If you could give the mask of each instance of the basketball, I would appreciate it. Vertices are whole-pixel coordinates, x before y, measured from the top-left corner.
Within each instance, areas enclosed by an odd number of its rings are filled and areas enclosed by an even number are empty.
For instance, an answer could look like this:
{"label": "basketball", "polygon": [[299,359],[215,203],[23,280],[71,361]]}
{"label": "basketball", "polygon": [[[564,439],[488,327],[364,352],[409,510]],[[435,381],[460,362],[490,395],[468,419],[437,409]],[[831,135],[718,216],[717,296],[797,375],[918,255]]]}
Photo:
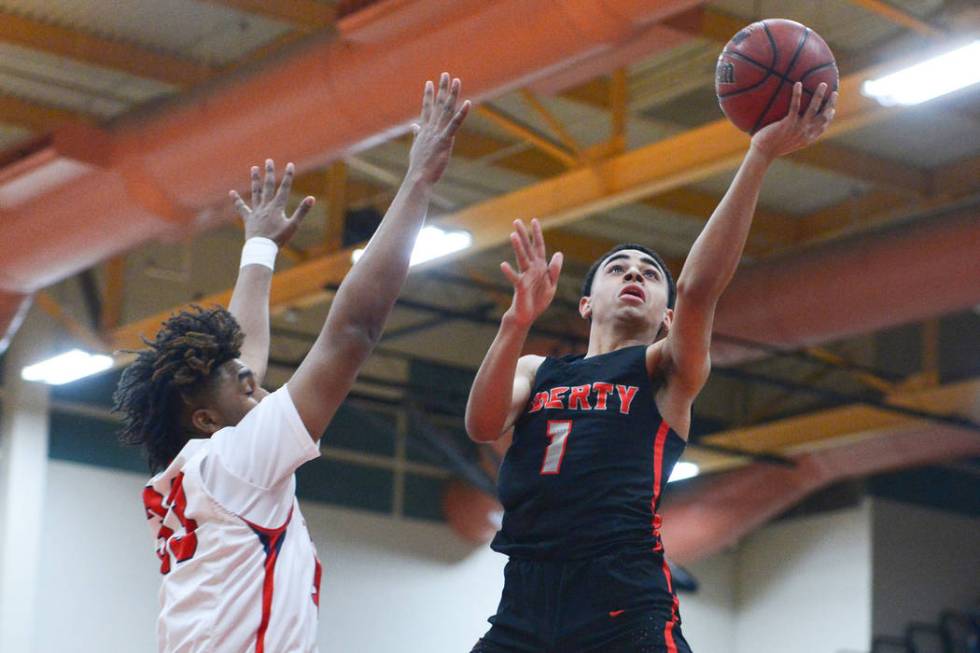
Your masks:
{"label": "basketball", "polygon": [[798,81],[803,83],[803,94],[800,112],[806,110],[814,93],[821,82],[828,84],[825,100],[838,88],[839,74],[834,56],[826,42],[813,30],[797,22],[784,19],[766,19],[752,24],[739,31],[726,45],[719,57],[716,69],[716,94],[722,111],[735,126],[750,134],[786,116],[791,102],[793,85]]}

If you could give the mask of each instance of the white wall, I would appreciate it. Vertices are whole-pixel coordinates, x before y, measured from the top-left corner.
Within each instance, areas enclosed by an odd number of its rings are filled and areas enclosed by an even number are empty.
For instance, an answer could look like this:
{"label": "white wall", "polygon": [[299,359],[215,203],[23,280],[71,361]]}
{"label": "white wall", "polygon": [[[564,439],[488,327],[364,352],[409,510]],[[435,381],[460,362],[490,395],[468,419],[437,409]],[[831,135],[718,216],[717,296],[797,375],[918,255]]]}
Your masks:
{"label": "white wall", "polygon": [[965,609],[975,606],[980,597],[980,520],[914,505],[875,498],[872,504],[874,531],[874,599],[873,626],[875,634],[900,635],[909,621],[935,622],[943,609]]}
{"label": "white wall", "polygon": [[153,551],[153,541],[146,523],[140,497],[145,478],[88,466],[49,461],[41,549],[42,565],[38,581],[38,602],[35,608],[35,639],[37,653],[155,651],[155,622],[159,581],[158,561]]}
{"label": "white wall", "polygon": [[[323,653],[414,651],[457,653],[468,651],[488,626],[484,620],[494,612],[502,583],[503,558],[484,547],[475,551],[459,542],[447,527],[423,522],[392,519],[315,504],[301,506],[325,567],[321,593],[320,648]],[[41,560],[35,628],[38,653],[136,653],[155,650],[155,623],[159,582],[158,563],[140,501],[144,476],[57,461],[49,462]]]}
{"label": "white wall", "polygon": [[739,548],[737,556],[735,653],[838,653],[869,650],[871,638],[871,559],[872,553],[870,507],[866,502],[862,507],[775,523],[749,536]]}
{"label": "white wall", "polygon": [[683,593],[679,595],[683,635],[696,653],[734,653],[735,623],[736,619],[735,600],[736,553],[726,552],[687,567],[700,584],[698,592],[693,594]]}
{"label": "white wall", "polygon": [[[980,590],[968,565],[980,559],[980,532],[976,521],[921,508],[877,500],[857,508],[776,523],[753,534],[737,549],[691,566],[702,590],[679,597],[684,634],[697,653],[836,653],[868,650],[872,631],[872,586],[875,603],[874,632],[898,631],[912,618],[933,619],[941,607],[969,604]],[[471,550],[442,525],[389,518],[307,502],[302,508],[325,566],[321,601],[320,646],[323,653],[344,652],[370,653],[390,650],[464,653],[484,633],[499,597],[504,559],[485,547]],[[158,566],[139,500],[144,476],[56,461],[48,463],[35,636],[39,653],[136,652],[154,650]]]}

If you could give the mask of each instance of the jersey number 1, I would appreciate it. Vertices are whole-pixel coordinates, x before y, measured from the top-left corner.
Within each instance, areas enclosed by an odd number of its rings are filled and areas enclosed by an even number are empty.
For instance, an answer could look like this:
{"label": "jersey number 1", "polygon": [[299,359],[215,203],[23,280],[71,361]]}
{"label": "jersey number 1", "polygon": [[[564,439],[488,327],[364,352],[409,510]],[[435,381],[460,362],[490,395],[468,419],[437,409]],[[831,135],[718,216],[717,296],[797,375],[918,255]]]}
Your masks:
{"label": "jersey number 1", "polygon": [[541,470],[541,475],[559,474],[566,447],[567,441],[572,429],[572,420],[548,420],[547,425],[547,436],[550,440],[550,444],[546,447]]}

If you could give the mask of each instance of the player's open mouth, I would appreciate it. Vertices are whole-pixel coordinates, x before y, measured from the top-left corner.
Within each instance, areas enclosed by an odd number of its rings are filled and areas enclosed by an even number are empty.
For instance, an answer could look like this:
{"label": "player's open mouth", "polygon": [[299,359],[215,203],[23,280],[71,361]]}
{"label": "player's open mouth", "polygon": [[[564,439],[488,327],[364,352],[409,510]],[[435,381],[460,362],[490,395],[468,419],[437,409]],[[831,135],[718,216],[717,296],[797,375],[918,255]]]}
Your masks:
{"label": "player's open mouth", "polygon": [[629,297],[638,299],[641,302],[645,301],[645,292],[639,285],[630,285],[623,288],[619,294],[619,298]]}

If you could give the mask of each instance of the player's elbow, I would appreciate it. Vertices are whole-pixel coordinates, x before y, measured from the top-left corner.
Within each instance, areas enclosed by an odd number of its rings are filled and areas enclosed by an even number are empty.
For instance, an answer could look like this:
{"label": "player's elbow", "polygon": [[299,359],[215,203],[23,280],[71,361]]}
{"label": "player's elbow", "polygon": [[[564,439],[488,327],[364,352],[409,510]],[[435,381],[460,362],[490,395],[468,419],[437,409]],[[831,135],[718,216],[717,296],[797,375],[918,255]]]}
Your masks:
{"label": "player's elbow", "polygon": [[690,304],[707,303],[715,300],[720,293],[716,287],[716,283],[709,279],[689,275],[678,278],[676,289],[676,296],[678,300],[683,300],[683,303]]}
{"label": "player's elbow", "polygon": [[465,421],[466,431],[471,440],[481,443],[493,442],[502,436],[500,425],[495,423],[491,420],[483,419],[467,410]]}

